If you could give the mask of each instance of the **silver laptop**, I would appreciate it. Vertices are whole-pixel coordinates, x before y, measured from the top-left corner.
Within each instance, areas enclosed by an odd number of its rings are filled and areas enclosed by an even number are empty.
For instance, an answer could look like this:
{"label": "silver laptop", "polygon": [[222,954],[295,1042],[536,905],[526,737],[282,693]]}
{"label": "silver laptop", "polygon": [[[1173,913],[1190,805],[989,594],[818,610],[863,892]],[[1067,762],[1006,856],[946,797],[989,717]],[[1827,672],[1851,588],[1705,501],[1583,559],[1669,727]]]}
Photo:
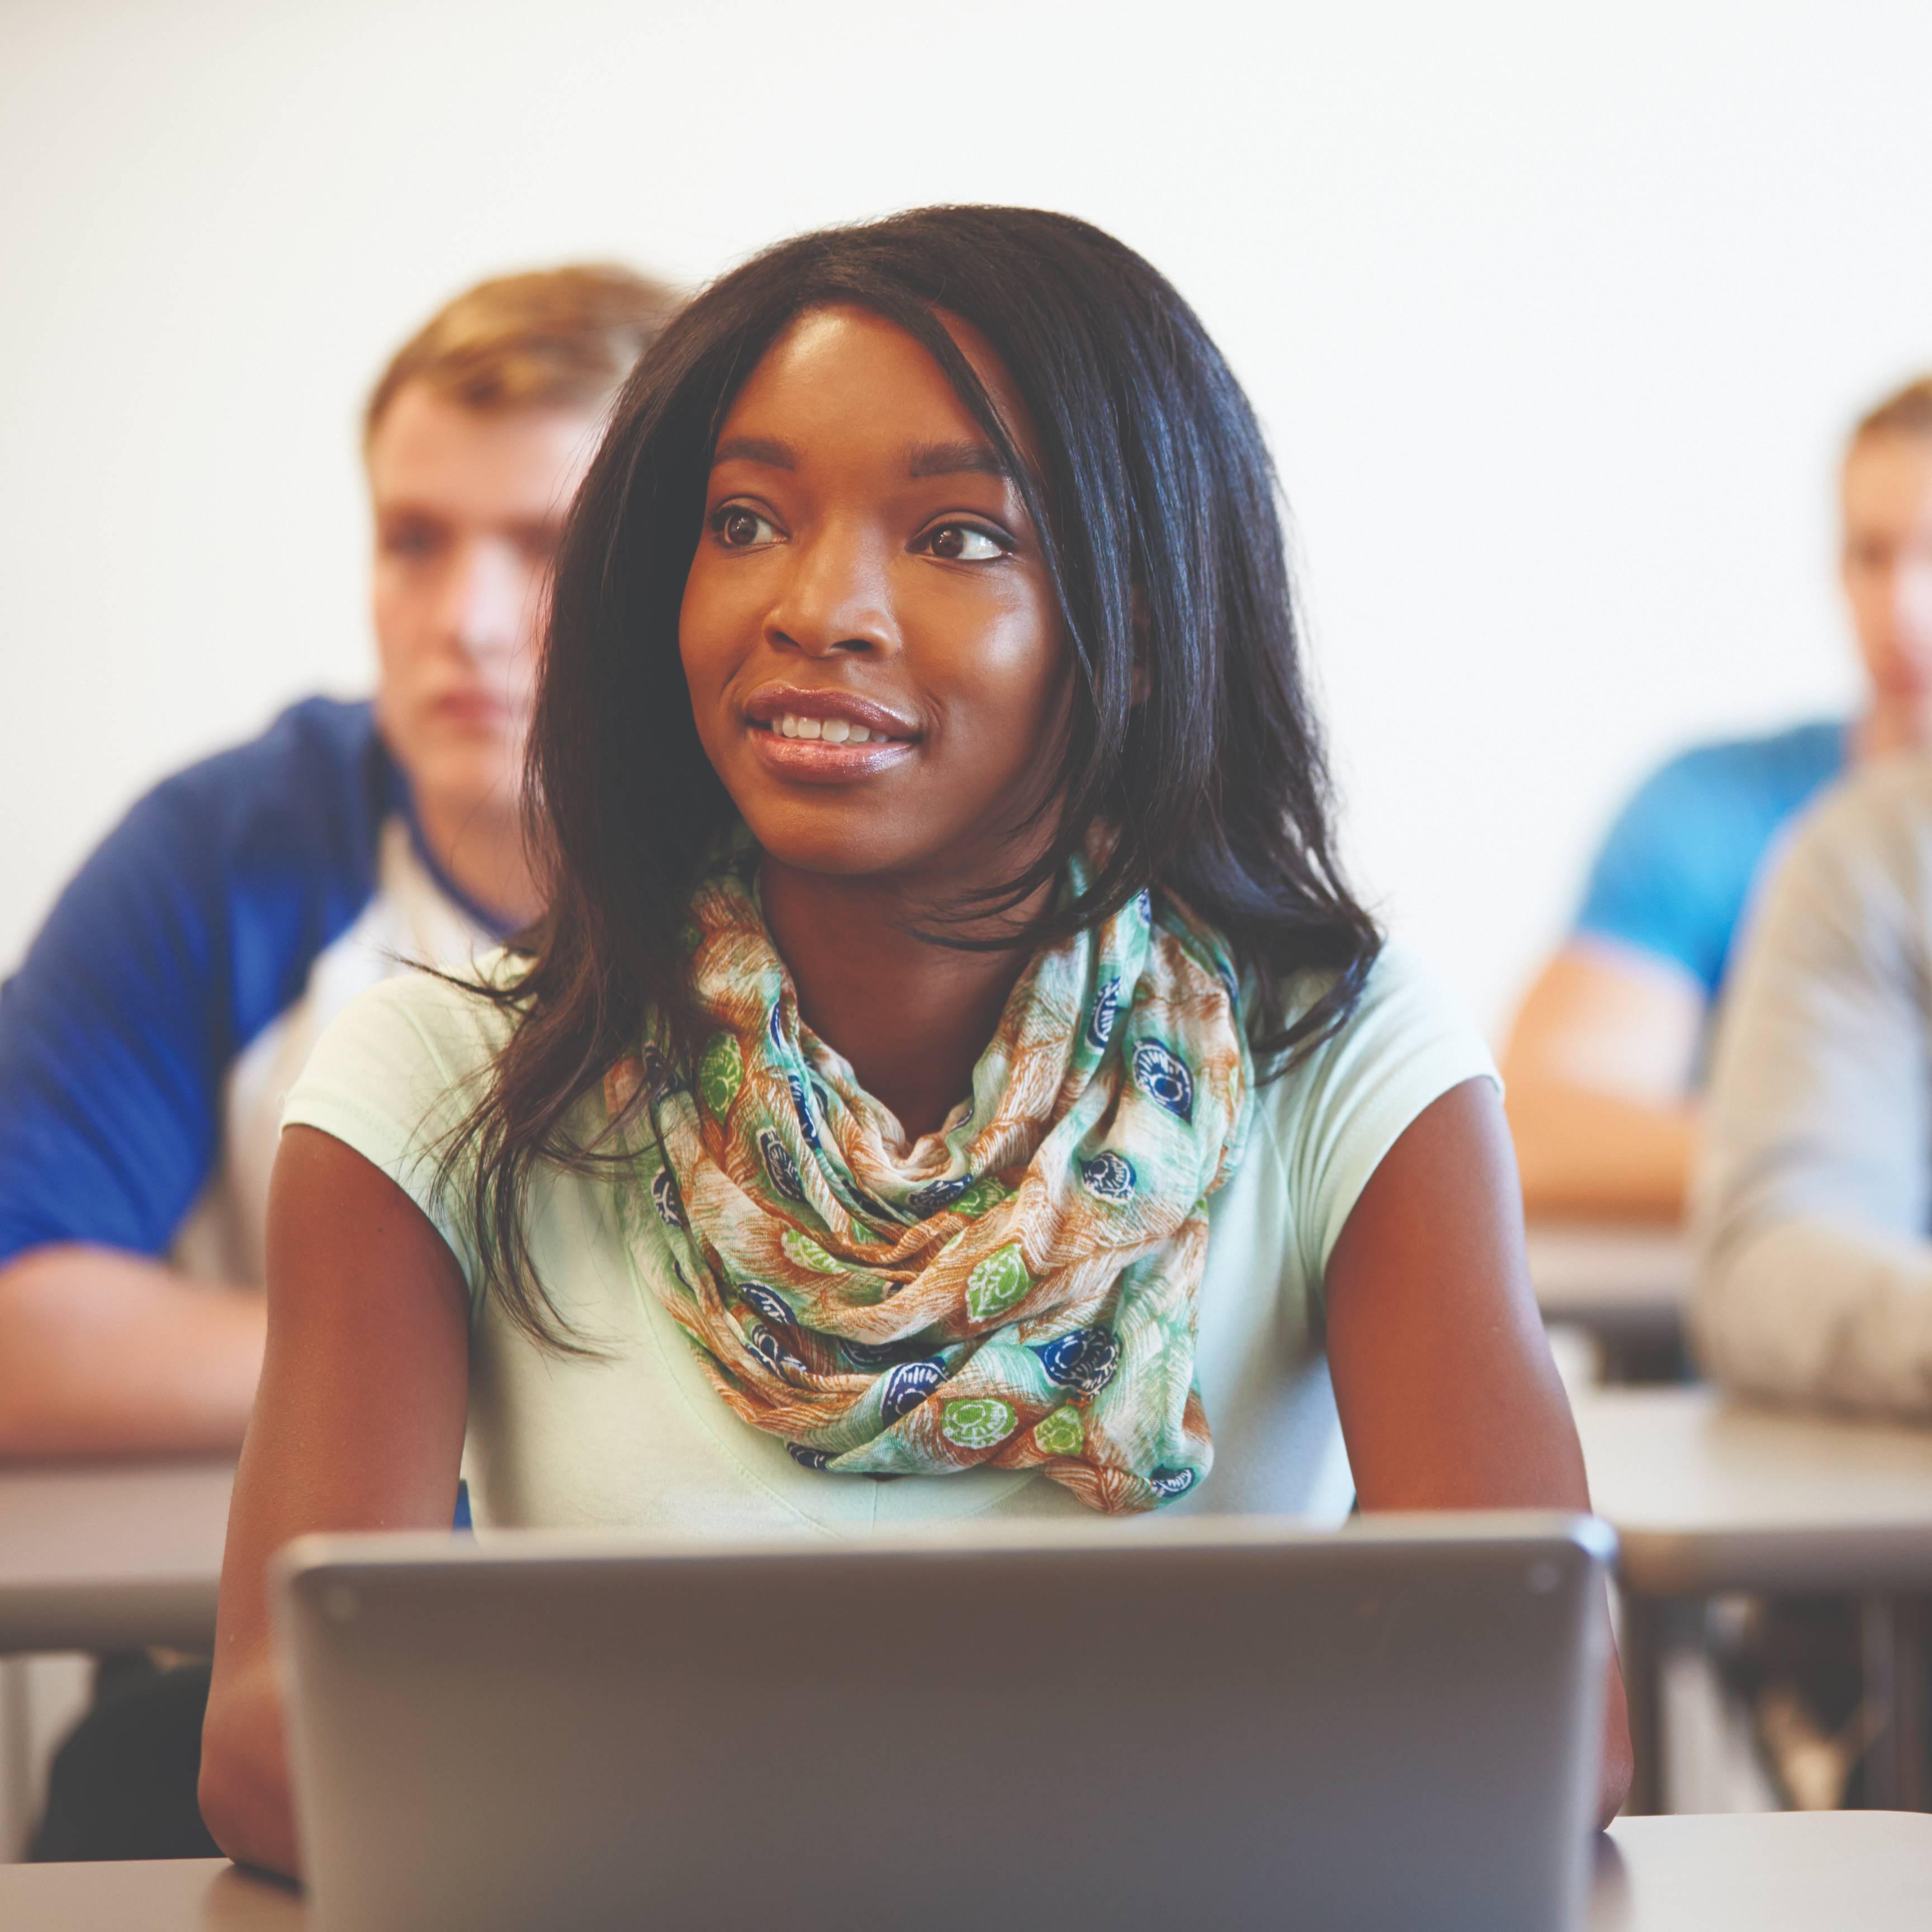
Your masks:
{"label": "silver laptop", "polygon": [[294,1774],[315,1932],[460,1932],[782,1928],[787,1932],[1076,1932],[1260,1927],[1557,1932],[1582,1923],[1607,1641],[1601,1586],[1612,1535],[1585,1517],[1493,1514],[1371,1518],[1328,1535],[1252,1517],[1034,1526],[864,1544],[733,1546],[521,1534],[472,1544],[414,1535],[304,1538],[284,1557],[277,1599],[292,1678]]}

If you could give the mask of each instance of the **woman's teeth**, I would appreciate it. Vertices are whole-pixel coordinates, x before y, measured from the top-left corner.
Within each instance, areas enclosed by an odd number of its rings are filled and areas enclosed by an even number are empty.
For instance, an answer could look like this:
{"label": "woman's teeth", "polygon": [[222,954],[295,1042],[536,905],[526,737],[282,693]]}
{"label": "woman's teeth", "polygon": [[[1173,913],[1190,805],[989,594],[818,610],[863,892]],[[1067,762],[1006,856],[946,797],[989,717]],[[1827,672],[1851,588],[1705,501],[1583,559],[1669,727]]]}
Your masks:
{"label": "woman's teeth", "polygon": [[889,734],[873,732],[866,727],[838,718],[821,719],[782,713],[775,727],[785,738],[820,740],[829,743],[866,744],[875,736],[884,739]]}

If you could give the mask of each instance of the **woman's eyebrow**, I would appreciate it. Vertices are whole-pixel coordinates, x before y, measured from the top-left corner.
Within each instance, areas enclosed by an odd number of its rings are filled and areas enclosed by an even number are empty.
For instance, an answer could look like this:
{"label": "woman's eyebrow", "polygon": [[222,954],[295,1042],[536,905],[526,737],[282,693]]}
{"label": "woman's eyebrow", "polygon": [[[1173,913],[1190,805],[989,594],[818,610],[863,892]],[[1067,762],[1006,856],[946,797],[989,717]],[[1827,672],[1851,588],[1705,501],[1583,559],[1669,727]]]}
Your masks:
{"label": "woman's eyebrow", "polygon": [[731,460],[744,460],[788,471],[795,470],[797,466],[796,451],[788,443],[774,439],[739,436],[723,440],[715,449],[712,459],[713,468]]}
{"label": "woman's eyebrow", "polygon": [[909,458],[908,472],[914,478],[964,473],[976,473],[1004,478],[1009,475],[1008,466],[992,446],[976,441],[962,440],[915,445]]}

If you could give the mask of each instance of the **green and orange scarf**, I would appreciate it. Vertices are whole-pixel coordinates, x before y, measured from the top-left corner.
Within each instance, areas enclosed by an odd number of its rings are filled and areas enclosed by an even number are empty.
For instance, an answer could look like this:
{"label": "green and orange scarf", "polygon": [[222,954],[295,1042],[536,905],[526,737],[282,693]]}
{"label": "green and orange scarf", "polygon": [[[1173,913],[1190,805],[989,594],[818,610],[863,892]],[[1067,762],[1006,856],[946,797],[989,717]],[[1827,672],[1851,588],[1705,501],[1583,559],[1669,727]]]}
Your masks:
{"label": "green and orange scarf", "polygon": [[1252,1073],[1226,946],[1172,896],[1144,893],[1108,920],[1039,952],[1016,985],[964,1100],[939,1130],[906,1147],[898,1121],[859,1086],[848,1063],[802,1024],[791,982],[764,928],[751,865],[740,862],[704,880],[691,904],[692,983],[710,1034],[690,1083],[678,1078],[662,1037],[612,1070],[604,1091],[612,1119],[626,1120],[625,1227],[648,1280],[695,1346],[708,1379],[740,1419],[783,1440],[801,1465],[844,1475],[937,1475],[979,1466],[1040,1469],[1098,1511],[1143,1511],[1189,1492],[1208,1474],[1213,1446],[1195,1380],[1196,1330],[1208,1235],[1205,1201],[1234,1172],[1249,1118]]}

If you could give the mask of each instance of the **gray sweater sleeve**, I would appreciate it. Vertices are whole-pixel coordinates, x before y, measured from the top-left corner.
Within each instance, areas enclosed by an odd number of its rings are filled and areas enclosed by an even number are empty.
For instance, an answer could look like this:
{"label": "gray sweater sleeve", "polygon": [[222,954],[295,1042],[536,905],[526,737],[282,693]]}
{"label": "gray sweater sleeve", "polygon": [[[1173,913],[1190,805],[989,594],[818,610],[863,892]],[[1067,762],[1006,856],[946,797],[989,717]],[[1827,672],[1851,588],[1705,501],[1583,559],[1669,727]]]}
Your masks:
{"label": "gray sweater sleeve", "polygon": [[1802,824],[1768,885],[1726,998],[1706,1109],[1704,1148],[1692,1198],[1699,1274],[1690,1314],[1693,1342],[1717,1379],[1743,1391],[1862,1409],[1932,1417],[1932,763],[1915,758],[1875,766],[1835,790]]}

